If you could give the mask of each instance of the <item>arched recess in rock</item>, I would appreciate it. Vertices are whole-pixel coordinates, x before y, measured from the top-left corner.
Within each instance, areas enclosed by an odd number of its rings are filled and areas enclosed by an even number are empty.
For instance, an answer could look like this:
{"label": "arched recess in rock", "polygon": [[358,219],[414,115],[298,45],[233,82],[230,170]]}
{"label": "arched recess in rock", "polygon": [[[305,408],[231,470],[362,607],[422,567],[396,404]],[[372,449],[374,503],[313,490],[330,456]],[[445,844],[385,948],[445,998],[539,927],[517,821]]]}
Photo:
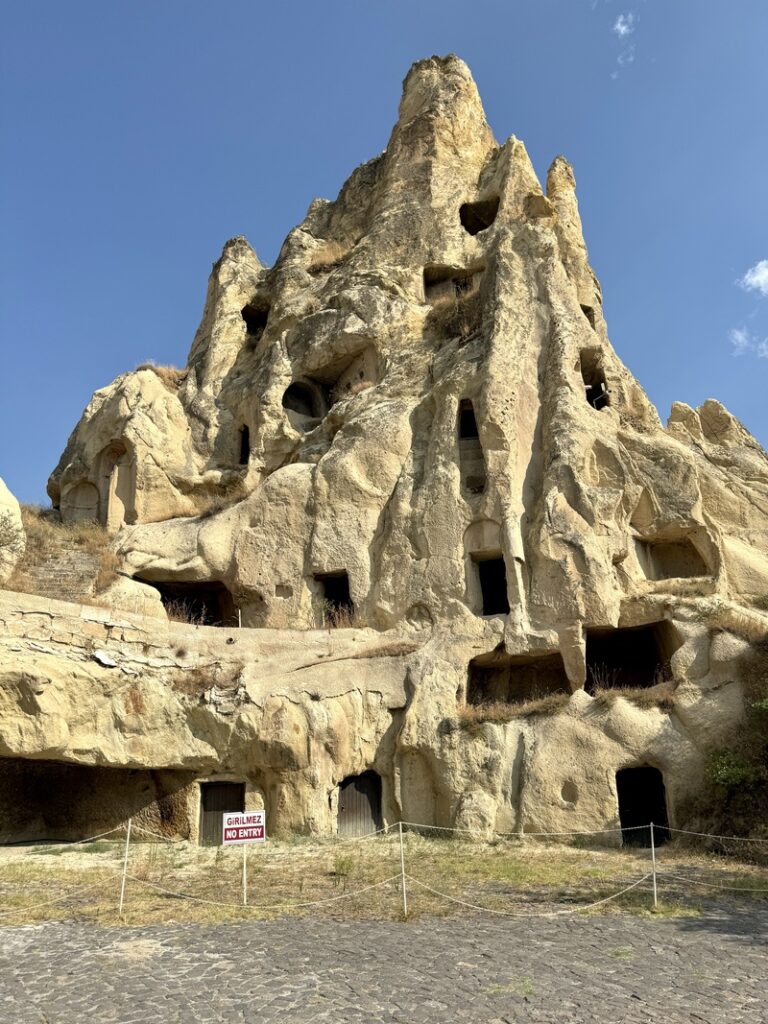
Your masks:
{"label": "arched recess in rock", "polygon": [[136,468],[135,457],[129,444],[123,440],[115,440],[104,448],[98,458],[97,468],[98,486],[100,497],[100,519],[109,532],[117,532],[123,525],[136,523],[137,513],[135,505],[136,493]]}
{"label": "arched recess in rock", "polygon": [[95,485],[88,481],[81,481],[63,491],[61,498],[61,510],[63,522],[92,521],[100,521],[100,497],[99,492]]}

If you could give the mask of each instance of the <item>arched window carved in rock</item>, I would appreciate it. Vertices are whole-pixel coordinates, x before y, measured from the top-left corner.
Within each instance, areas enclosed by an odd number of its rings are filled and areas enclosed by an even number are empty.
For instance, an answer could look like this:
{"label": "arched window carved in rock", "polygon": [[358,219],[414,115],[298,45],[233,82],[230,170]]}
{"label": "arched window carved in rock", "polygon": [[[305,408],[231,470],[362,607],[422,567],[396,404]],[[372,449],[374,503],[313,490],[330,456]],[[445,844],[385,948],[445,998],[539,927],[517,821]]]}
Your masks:
{"label": "arched window carved in rock", "polygon": [[101,453],[98,462],[98,471],[101,521],[110,532],[116,532],[124,525],[134,523],[137,517],[135,506],[136,484],[136,466],[133,454],[122,440],[111,442]]}

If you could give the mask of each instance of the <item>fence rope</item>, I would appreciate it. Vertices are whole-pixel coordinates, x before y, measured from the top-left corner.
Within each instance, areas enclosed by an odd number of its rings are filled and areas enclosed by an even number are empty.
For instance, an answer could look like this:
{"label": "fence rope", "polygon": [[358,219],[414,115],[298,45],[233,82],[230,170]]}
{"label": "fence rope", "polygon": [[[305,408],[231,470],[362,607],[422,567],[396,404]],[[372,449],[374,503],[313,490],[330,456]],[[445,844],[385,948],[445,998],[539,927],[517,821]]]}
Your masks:
{"label": "fence rope", "polygon": [[[593,835],[646,829],[650,826],[642,825],[623,828],[619,827],[597,830],[553,832],[493,832],[492,837],[524,839],[530,837],[563,836]],[[466,829],[443,826],[428,825],[402,821],[403,826],[418,829],[462,833],[476,836],[482,833],[483,829]]]}
{"label": "fence rope", "polygon": [[506,917],[519,918],[550,918],[580,913],[613,900],[626,893],[636,888],[652,876],[650,872],[638,880],[620,891],[609,896],[589,904],[557,911],[538,913],[512,913],[481,906],[462,900],[439,891],[410,875],[405,875],[410,882],[436,895],[459,905],[484,912]]}
{"label": "fence rope", "polygon": [[754,843],[768,844],[768,839],[743,837],[727,836],[709,834],[674,828],[668,826],[664,826],[668,831],[680,834],[684,834],[724,841],[730,841]]}
{"label": "fence rope", "polygon": [[22,913],[26,914],[39,908],[66,901],[76,894],[92,891],[105,883],[121,876],[117,874],[112,874],[101,880],[88,886],[73,889],[63,896],[53,898],[49,900],[39,902],[31,906],[8,909],[0,912],[0,917],[12,916],[13,914]]}
{"label": "fence rope", "polygon": [[138,883],[143,884],[171,896],[199,903],[251,911],[289,910],[321,905],[355,897],[362,894],[381,887],[394,881],[399,881],[401,876],[397,874],[386,879],[350,893],[345,893],[319,900],[297,903],[286,903],[270,905],[257,905],[249,904],[245,906],[241,903],[234,903],[217,900],[211,900],[171,890],[144,879],[140,879],[129,874],[127,878]]}
{"label": "fence rope", "polygon": [[768,888],[749,888],[729,886],[725,886],[687,876],[673,874],[666,872],[657,872],[658,878],[668,878],[718,889],[737,892],[743,892],[764,893],[768,892]]}

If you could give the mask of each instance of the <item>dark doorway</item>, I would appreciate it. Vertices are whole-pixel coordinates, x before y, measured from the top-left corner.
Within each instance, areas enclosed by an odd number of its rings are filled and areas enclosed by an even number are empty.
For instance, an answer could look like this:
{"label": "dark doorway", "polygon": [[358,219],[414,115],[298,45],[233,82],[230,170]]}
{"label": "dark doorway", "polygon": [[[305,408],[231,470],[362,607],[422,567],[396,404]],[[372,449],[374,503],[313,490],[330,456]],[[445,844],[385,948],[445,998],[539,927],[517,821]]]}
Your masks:
{"label": "dark doorway", "polygon": [[227,812],[241,812],[245,810],[245,783],[212,782],[201,784],[200,844],[208,846],[217,846],[222,844],[222,815]]}
{"label": "dark doorway", "polygon": [[237,610],[230,592],[223,584],[217,581],[197,582],[168,582],[136,578],[141,582],[146,583],[159,591],[163,605],[171,621],[185,622],[194,625],[203,625],[225,627],[238,626]]}
{"label": "dark doorway", "polygon": [[474,559],[477,565],[483,605],[482,615],[507,614],[510,610],[507,593],[507,585],[505,563],[503,557],[476,558]]}
{"label": "dark doorway", "polygon": [[661,771],[651,765],[620,769],[616,774],[619,817],[622,830],[622,841],[624,845],[647,847],[651,845],[650,822],[654,823],[654,841],[656,845],[666,842],[670,838],[664,780]]}
{"label": "dark doorway", "polygon": [[495,196],[478,202],[462,204],[459,211],[460,221],[465,230],[471,235],[475,235],[485,230],[493,224],[496,218],[500,201],[499,197]]}
{"label": "dark doorway", "polygon": [[240,442],[239,447],[239,465],[248,465],[250,454],[250,435],[248,426],[246,424],[240,428],[239,437]]}
{"label": "dark doorway", "polygon": [[369,770],[358,776],[352,776],[343,780],[339,788],[338,819],[338,834],[345,836],[364,836],[379,830],[383,827],[381,812],[381,778],[375,771]]}
{"label": "dark doorway", "polygon": [[324,574],[315,574],[315,578],[321,586],[323,601],[323,615],[325,624],[331,627],[337,627],[351,624],[354,608],[350,593],[348,574],[344,571]]}
{"label": "dark doorway", "polygon": [[462,399],[459,405],[458,421],[459,439],[459,456],[461,480],[463,489],[471,494],[481,494],[485,490],[486,478],[486,471],[483,451],[479,435],[473,404],[470,399]]}

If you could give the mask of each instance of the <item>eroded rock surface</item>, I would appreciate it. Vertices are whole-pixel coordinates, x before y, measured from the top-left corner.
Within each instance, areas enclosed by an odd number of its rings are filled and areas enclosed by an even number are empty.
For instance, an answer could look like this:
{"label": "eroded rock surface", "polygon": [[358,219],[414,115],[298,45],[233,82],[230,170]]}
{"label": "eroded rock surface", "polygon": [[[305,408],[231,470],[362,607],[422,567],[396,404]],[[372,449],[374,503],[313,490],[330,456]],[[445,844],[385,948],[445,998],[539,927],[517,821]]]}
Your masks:
{"label": "eroded rock surface", "polygon": [[[122,577],[106,595],[114,607],[164,615],[162,608],[231,630],[240,668],[222,689],[212,669],[205,701],[169,689],[167,664],[138,664],[135,677],[85,661],[71,666],[69,641],[51,653],[36,652],[24,679],[54,678],[55,712],[7,681],[5,755],[244,777],[282,827],[332,830],[340,782],[370,768],[383,779],[382,815],[483,828],[565,829],[617,822],[616,771],[649,763],[662,771],[672,817],[700,787],[706,753],[737,725],[744,711],[738,657],[717,661],[710,629],[731,629],[749,646],[768,633],[768,456],[718,402],[674,407],[667,428],[608,340],[599,284],[589,264],[570,165],[556,157],[542,189],[521,140],[494,141],[467,66],[451,56],[421,61],[407,74],[397,123],[385,152],[354,172],[335,201],[316,200],[267,269],[242,237],[229,241],[212,271],[203,317],[184,370],[145,366],[95,393],[48,484],[63,519],[98,518],[114,533]],[[410,654],[350,657],[349,644],[407,644]],[[151,646],[177,628],[148,617],[141,620]],[[144,709],[131,724],[122,710],[130,686],[142,695]],[[654,691],[643,707],[610,694],[621,689]],[[218,666],[232,659],[202,625]],[[82,694],[88,730],[69,701]]]}

